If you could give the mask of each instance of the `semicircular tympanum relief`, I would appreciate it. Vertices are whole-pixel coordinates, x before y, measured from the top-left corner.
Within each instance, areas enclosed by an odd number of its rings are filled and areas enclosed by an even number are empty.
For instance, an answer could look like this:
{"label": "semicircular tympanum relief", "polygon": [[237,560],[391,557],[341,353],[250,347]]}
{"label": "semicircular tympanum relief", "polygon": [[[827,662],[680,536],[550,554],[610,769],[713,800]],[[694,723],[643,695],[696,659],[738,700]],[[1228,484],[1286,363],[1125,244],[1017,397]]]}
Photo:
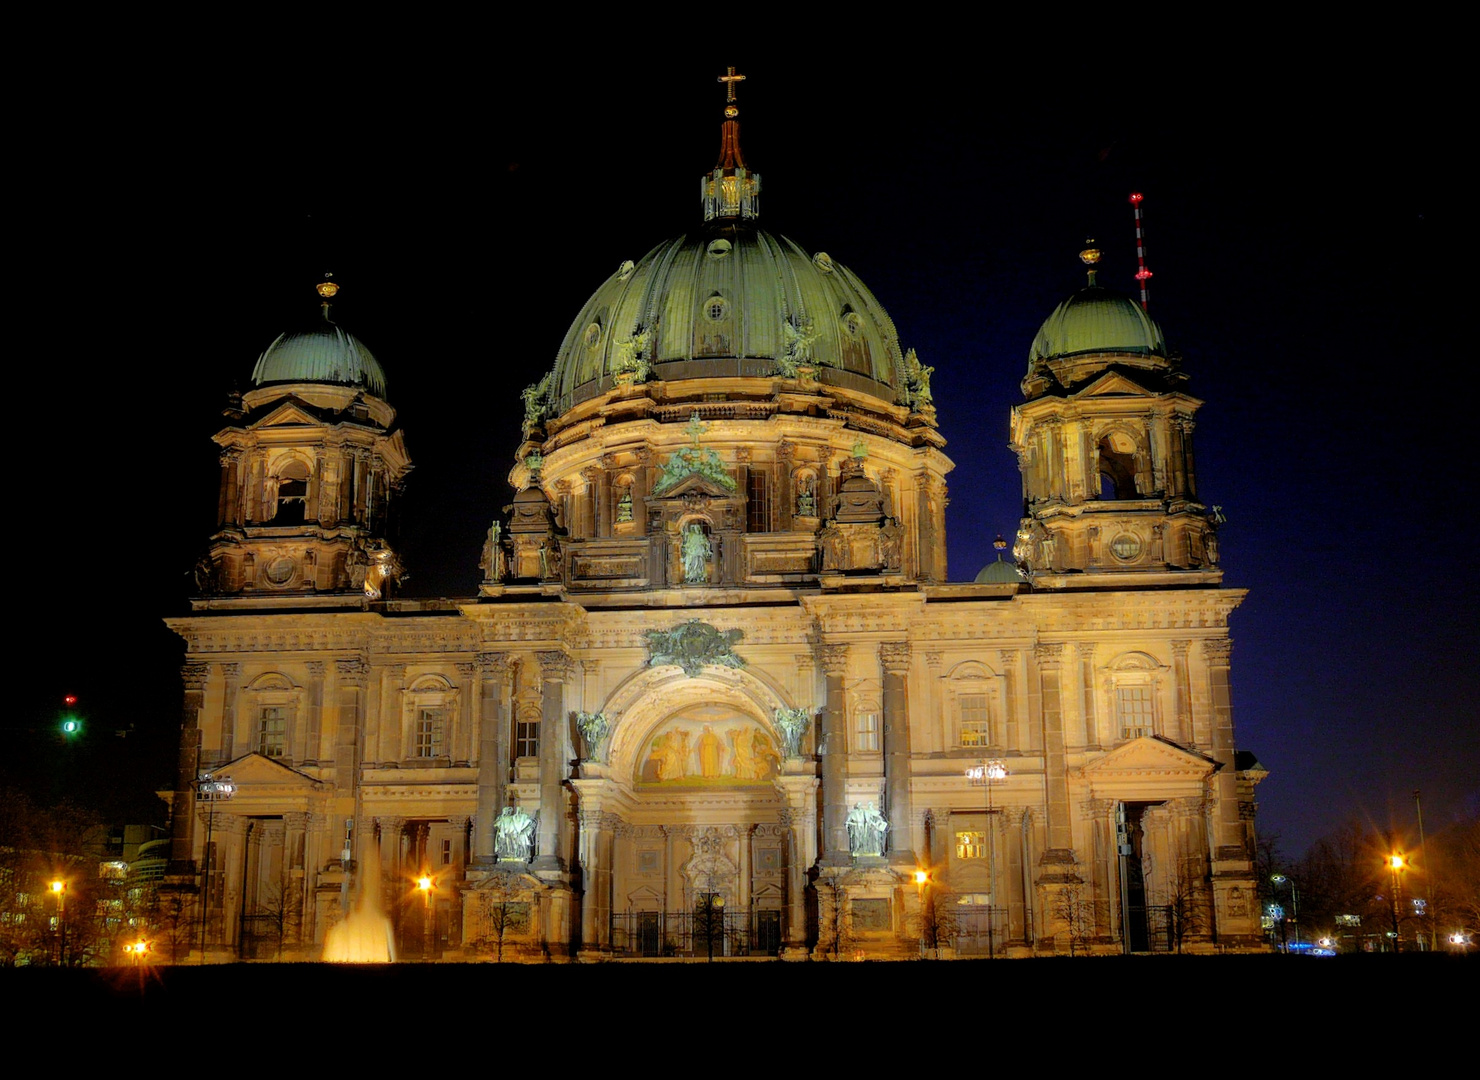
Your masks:
{"label": "semicircular tympanum relief", "polygon": [[780,755],[771,736],[758,722],[726,705],[705,704],[685,708],[659,724],[650,735],[637,764],[636,783],[689,786],[764,784],[779,771]]}

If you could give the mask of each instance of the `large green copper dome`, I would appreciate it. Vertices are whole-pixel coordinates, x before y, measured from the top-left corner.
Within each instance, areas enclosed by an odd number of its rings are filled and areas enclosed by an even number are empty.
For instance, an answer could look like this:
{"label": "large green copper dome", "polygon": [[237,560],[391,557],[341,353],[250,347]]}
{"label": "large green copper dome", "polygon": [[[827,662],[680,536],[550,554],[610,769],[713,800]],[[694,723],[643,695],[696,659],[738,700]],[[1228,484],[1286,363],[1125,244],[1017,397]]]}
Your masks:
{"label": "large green copper dome", "polygon": [[326,309],[323,319],[311,329],[281,333],[258,359],[252,375],[252,383],[256,386],[278,383],[323,383],[359,387],[379,398],[385,398],[385,375],[379,363],[362,342],[331,320]]}
{"label": "large green copper dome", "polygon": [[1165,357],[1166,349],[1161,329],[1135,301],[1112,290],[1091,286],[1081,290],[1062,302],[1042,324],[1030,350],[1030,367],[1039,362],[1066,358],[1088,353],[1115,353]]}
{"label": "large green copper dome", "polygon": [[713,221],[702,229],[656,246],[639,263],[625,263],[596,291],[573,322],[557,354],[549,401],[555,414],[613,387],[615,374],[638,361],[649,366],[654,378],[669,380],[707,377],[770,376],[784,363],[811,362],[822,381],[848,387],[894,402],[901,398],[903,359],[895,328],[888,314],[855,274],[822,252],[810,255],[796,243],[734,218]]}

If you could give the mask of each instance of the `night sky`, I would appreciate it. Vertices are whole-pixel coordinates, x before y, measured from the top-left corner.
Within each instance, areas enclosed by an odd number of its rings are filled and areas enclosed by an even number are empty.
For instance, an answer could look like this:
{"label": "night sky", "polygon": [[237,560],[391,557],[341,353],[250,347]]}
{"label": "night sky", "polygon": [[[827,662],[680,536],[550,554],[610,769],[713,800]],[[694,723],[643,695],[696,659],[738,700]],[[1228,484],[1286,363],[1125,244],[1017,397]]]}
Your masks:
{"label": "night sky", "polygon": [[[1454,148],[1433,138],[1429,82],[1415,67],[1398,89],[1339,86],[1310,72],[1240,81],[1232,70],[1181,71],[1163,93],[1110,92],[1110,75],[1059,79],[969,73],[953,65],[782,65],[740,54],[743,151],[763,177],[762,224],[854,269],[891,313],[904,344],[930,364],[951,473],[950,577],[969,581],[1017,525],[1022,495],[1006,427],[1038,323],[1084,280],[1076,254],[1090,235],[1106,253],[1100,282],[1130,291],[1136,258],[1128,192],[1144,192],[1152,309],[1205,403],[1196,428],[1200,494],[1229,518],[1220,538],[1226,585],[1251,590],[1233,618],[1236,736],[1271,772],[1259,791],[1261,835],[1278,833],[1292,855],[1352,814],[1379,828],[1410,829],[1418,787],[1429,832],[1480,808],[1476,667],[1473,438],[1459,440],[1469,410],[1445,407],[1461,386],[1434,259],[1458,231],[1437,190]],[[402,533],[410,596],[472,595],[487,523],[508,502],[522,388],[543,375],[584,299],[622,262],[699,223],[699,181],[718,151],[722,56],[602,78],[546,62],[380,68],[376,79],[341,83],[279,64],[239,82],[165,68],[89,88],[86,107],[25,114],[16,138],[33,151],[14,227],[27,293],[13,300],[12,431],[27,436],[11,472],[29,498],[11,503],[11,611],[23,697],[2,775],[48,798],[71,794],[118,816],[154,815],[152,790],[169,782],[178,722],[180,649],[159,619],[185,610],[190,570],[214,524],[219,410],[275,335],[317,317],[313,284],[330,268],[344,288],[337,315],[382,361],[414,462]],[[89,735],[65,750],[48,731],[63,692],[80,694]]]}

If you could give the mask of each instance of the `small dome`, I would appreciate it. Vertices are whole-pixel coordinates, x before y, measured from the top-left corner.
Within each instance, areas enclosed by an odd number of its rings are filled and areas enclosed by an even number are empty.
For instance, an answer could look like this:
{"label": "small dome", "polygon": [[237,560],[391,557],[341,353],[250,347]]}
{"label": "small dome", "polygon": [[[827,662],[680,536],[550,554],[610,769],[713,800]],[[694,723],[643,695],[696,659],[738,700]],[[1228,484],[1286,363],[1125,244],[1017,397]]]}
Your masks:
{"label": "small dome", "polygon": [[760,230],[747,222],[726,219],[656,247],[638,263],[626,262],[596,291],[573,322],[557,354],[549,401],[555,414],[613,387],[615,374],[644,362],[658,379],[774,375],[780,360],[814,363],[822,381],[868,393],[892,403],[904,399],[903,358],[894,324],[874,296],[852,272],[822,252],[810,256],[792,240]]}
{"label": "small dome", "polygon": [[1024,584],[1026,580],[1020,571],[1012,564],[1004,561],[999,553],[997,560],[986,565],[978,574],[975,579],[975,583],[984,584]]}
{"label": "small dome", "polygon": [[260,356],[252,374],[252,382],[256,386],[278,383],[323,383],[360,387],[376,397],[385,398],[385,377],[381,366],[362,342],[326,317],[316,326],[306,331],[292,331],[281,334]]}
{"label": "small dome", "polygon": [[1079,291],[1060,304],[1041,326],[1030,351],[1030,364],[1090,353],[1126,353],[1144,356],[1166,356],[1166,348],[1161,330],[1140,305],[1130,298],[1108,289],[1092,286]]}

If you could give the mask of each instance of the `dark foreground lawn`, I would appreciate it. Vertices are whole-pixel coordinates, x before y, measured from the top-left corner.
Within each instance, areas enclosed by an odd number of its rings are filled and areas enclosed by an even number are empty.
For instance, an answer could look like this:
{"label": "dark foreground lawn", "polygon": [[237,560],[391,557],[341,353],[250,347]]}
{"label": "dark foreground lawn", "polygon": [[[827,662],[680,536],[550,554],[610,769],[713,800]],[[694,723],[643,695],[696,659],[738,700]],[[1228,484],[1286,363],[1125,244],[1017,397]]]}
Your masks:
{"label": "dark foreground lawn", "polygon": [[7,1021],[62,1027],[121,1046],[157,1044],[226,1060],[257,1044],[336,1052],[374,1060],[379,1045],[439,1045],[454,1056],[480,1046],[582,1057],[597,1045],[690,1045],[731,1046],[709,1065],[722,1074],[738,1038],[754,1047],[756,1038],[777,1051],[827,1049],[850,1055],[903,1040],[923,1048],[952,1045],[987,1029],[1009,1042],[1028,1036],[1049,1051],[1082,1049],[1085,1038],[1129,1039],[1133,1044],[1234,1046],[1254,1034],[1307,1032],[1319,1044],[1321,1030],[1378,1035],[1389,1022],[1407,1025],[1421,1012],[1425,1027],[1449,1013],[1474,1015],[1480,959],[1445,955],[1316,957],[1257,956],[1170,956],[939,962],[385,965],[262,964],[91,970],[17,969],[0,971]]}

